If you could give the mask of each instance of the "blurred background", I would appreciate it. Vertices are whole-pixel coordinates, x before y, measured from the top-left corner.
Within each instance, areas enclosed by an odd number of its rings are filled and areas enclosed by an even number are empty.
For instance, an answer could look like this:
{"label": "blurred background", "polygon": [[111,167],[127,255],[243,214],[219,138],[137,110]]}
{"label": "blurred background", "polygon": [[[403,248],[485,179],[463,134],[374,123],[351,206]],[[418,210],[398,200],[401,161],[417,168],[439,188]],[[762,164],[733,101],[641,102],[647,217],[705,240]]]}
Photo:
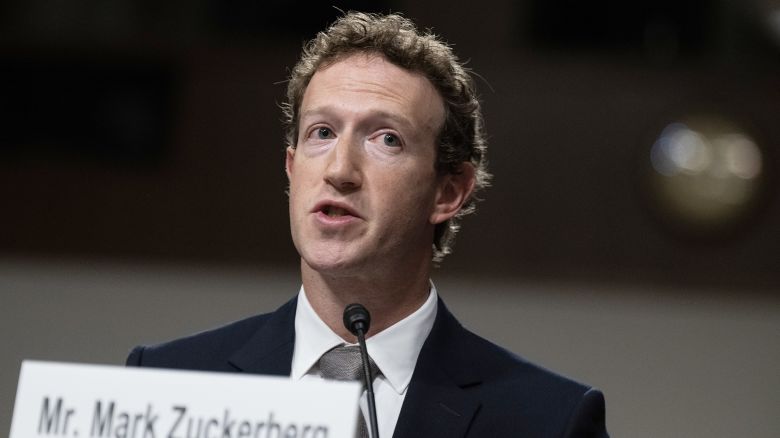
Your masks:
{"label": "blurred background", "polygon": [[158,342],[278,307],[298,290],[297,256],[289,238],[280,109],[287,75],[303,44],[345,10],[400,11],[447,40],[476,73],[484,106],[494,186],[485,192],[477,214],[466,219],[455,250],[434,273],[434,280],[453,311],[473,330],[534,361],[605,390],[609,430],[616,437],[777,437],[780,429],[780,197],[776,182],[780,153],[780,0],[496,1],[457,5],[442,1],[416,2],[404,0],[309,2],[305,1],[193,0],[183,1],[9,0],[0,5],[0,329],[4,353],[0,359],[0,431],[9,429],[20,362],[24,358],[120,364],[133,344]]}

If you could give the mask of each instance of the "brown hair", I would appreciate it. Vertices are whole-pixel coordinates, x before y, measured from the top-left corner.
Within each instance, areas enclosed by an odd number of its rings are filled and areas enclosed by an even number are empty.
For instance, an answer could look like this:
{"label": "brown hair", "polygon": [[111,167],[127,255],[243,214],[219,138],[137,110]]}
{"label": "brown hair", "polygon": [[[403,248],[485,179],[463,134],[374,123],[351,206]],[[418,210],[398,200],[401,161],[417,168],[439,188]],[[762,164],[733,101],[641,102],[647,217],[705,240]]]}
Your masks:
{"label": "brown hair", "polygon": [[[348,12],[337,20],[325,31],[320,33],[305,45],[300,59],[293,69],[288,83],[286,101],[282,106],[285,118],[286,140],[289,147],[295,148],[297,143],[299,112],[304,93],[314,73],[320,68],[355,53],[378,53],[397,66],[423,74],[439,92],[445,104],[445,120],[437,139],[436,170],[443,173],[458,173],[463,162],[470,161],[475,169],[476,181],[474,193],[489,185],[490,175],[487,170],[486,153],[487,149],[480,103],[477,97],[475,84],[469,71],[461,64],[448,45],[430,32],[420,33],[412,21],[398,14],[381,15],[356,12]],[[436,226],[433,244],[434,261],[439,261],[450,252],[456,234],[459,229],[458,220],[463,216],[474,211],[476,198],[472,196],[456,216]]]}

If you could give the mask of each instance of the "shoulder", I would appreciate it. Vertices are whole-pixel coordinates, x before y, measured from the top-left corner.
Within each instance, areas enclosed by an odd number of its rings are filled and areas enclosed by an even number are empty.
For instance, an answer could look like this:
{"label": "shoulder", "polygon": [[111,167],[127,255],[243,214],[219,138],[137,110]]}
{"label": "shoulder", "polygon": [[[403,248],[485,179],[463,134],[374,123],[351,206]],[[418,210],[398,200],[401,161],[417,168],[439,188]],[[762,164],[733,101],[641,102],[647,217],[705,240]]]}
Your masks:
{"label": "shoulder", "polygon": [[472,425],[478,437],[509,430],[522,432],[523,436],[549,437],[553,436],[572,437],[607,437],[605,422],[605,403],[603,395],[599,390],[531,362],[492,343],[468,331],[469,344],[475,354],[474,363],[483,376],[482,383],[474,387],[474,392],[481,401],[480,419]]}
{"label": "shoulder", "polygon": [[229,357],[250,342],[255,335],[267,326],[272,325],[273,320],[285,317],[294,316],[295,301],[294,299],[274,312],[252,316],[209,330],[159,344],[147,346],[142,345],[134,348],[127,358],[126,365],[135,366],[216,371],[235,371],[234,367],[228,362]]}
{"label": "shoulder", "polygon": [[442,365],[451,373],[454,380],[459,382],[480,381],[484,386],[493,387],[521,385],[528,391],[537,391],[565,396],[571,394],[581,394],[587,391],[590,387],[532,362],[474,333],[461,325],[441,302],[435,324],[427,343],[428,357],[446,359]]}
{"label": "shoulder", "polygon": [[521,436],[606,437],[604,397],[599,390],[532,362],[493,343],[464,328],[450,315],[446,315],[449,322],[443,321],[448,328],[437,334],[442,347],[436,351],[446,362],[440,364],[465,393],[482,404],[472,427],[475,436],[490,436],[508,431],[518,432]]}
{"label": "shoulder", "polygon": [[547,401],[551,403],[573,403],[593,388],[584,384],[532,362],[463,328],[464,352],[463,358],[482,379],[482,386],[488,391],[499,393],[506,392],[508,397],[522,399],[527,397],[513,397],[518,388],[523,388],[522,394],[532,396],[535,404],[543,403]]}

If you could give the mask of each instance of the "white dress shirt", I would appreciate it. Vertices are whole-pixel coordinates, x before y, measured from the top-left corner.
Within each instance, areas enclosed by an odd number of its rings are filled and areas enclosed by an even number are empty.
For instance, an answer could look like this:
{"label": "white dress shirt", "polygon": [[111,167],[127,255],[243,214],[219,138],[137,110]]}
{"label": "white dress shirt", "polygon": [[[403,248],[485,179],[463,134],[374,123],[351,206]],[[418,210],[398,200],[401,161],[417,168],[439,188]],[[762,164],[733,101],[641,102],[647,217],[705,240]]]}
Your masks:
{"label": "white dress shirt", "polygon": [[[432,282],[429,295],[423,305],[409,316],[366,340],[368,353],[382,373],[374,381],[374,388],[377,411],[377,419],[380,438],[388,438],[392,437],[413,372],[422,346],[432,328],[437,313],[437,292]],[[322,354],[339,345],[347,345],[343,339],[329,328],[315,312],[307,298],[302,286],[298,298],[295,319],[295,342],[292,363],[291,376],[293,380],[321,379],[317,363]],[[360,406],[363,415],[369,425],[366,390],[362,392]]]}

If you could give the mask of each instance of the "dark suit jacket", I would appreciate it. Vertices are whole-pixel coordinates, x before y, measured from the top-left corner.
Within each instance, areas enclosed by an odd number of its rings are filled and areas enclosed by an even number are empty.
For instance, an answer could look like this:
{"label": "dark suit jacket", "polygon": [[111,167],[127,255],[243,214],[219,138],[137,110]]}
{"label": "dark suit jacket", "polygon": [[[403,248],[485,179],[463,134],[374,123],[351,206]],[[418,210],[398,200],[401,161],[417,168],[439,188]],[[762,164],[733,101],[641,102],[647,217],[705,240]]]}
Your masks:
{"label": "dark suit jacket", "polygon": [[[577,437],[607,437],[604,415],[604,398],[599,391],[572,381],[530,363],[466,330],[439,300],[435,324],[421,351],[394,433],[394,438],[423,437],[455,438],[460,437],[522,437],[526,438]],[[294,329],[296,298],[274,312],[245,319],[217,329],[152,347],[136,347],[127,359],[127,364],[137,366],[282,375],[290,375],[295,334]]]}

